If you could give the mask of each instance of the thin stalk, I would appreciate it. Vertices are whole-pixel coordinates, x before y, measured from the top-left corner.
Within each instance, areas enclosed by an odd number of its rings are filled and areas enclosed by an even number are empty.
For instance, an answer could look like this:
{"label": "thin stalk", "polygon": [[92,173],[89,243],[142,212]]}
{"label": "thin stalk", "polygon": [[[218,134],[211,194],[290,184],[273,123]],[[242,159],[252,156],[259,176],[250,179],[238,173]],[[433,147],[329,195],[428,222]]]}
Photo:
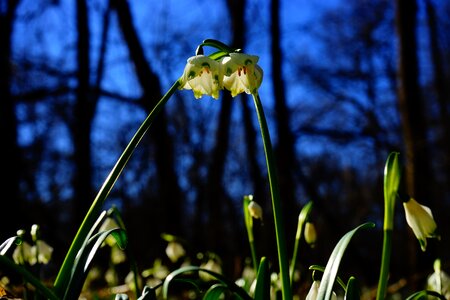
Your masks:
{"label": "thin stalk", "polygon": [[290,269],[290,273],[291,287],[293,281],[296,264],[297,260],[299,247],[301,238],[302,238],[302,234],[304,230],[305,224],[308,218],[312,208],[313,202],[309,201],[302,209],[299,214],[298,221],[297,229],[293,253],[291,261]]}
{"label": "thin stalk", "polygon": [[56,278],[54,285],[55,293],[60,296],[64,295],[64,289],[69,281],[74,261],[78,252],[90,230],[102,209],[103,204],[131,156],[139,143],[153,122],[155,118],[169,99],[178,88],[180,84],[178,79],[163,97],[159,101],[143,122],[134,135],[113,168],[100,189],[84,219],[73,241]]}
{"label": "thin stalk", "polygon": [[382,254],[380,272],[376,300],[381,300],[385,299],[390,265],[391,247],[392,234],[394,225],[394,216],[396,196],[397,195],[400,179],[400,169],[398,157],[400,153],[396,152],[391,152],[389,155],[385,165],[383,185],[384,193],[384,212],[383,233],[384,231]]}
{"label": "thin stalk", "polygon": [[392,233],[392,229],[384,229],[383,245],[382,252],[382,257],[380,273],[376,299],[379,300],[385,299],[386,292],[390,265],[391,247]]}
{"label": "thin stalk", "polygon": [[295,270],[298,253],[299,244],[302,236],[303,227],[301,223],[300,225],[300,220],[299,222],[296,234],[294,248],[293,254],[290,267],[290,274],[291,286],[292,286]]}
{"label": "thin stalk", "polygon": [[282,300],[292,300],[292,294],[289,276],[289,267],[286,247],[285,234],[282,215],[278,181],[275,167],[275,163],[270,136],[259,94],[252,94],[257,114],[261,132],[262,139],[264,147],[269,181],[271,196],[275,228],[277,247],[280,273],[282,293]]}
{"label": "thin stalk", "polygon": [[258,262],[259,264],[256,253],[256,248],[254,239],[253,228],[253,220],[251,215],[250,215],[248,207],[254,196],[250,195],[245,195],[243,201],[244,219],[247,232],[247,235],[249,243],[253,266],[255,272],[258,272],[258,267],[259,269]]}

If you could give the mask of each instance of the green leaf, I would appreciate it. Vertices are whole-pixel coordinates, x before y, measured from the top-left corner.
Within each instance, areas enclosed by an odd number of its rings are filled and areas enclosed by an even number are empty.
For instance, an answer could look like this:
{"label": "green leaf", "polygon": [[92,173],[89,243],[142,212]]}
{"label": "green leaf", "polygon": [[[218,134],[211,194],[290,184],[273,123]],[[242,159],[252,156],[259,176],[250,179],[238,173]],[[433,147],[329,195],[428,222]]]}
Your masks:
{"label": "green leaf", "polygon": [[47,299],[56,300],[60,299],[53,293],[53,291],[48,288],[42,283],[40,279],[36,277],[30,272],[22,266],[16,264],[13,260],[6,256],[0,254],[0,265],[4,266],[11,271],[22,276],[28,284],[30,284],[35,287],[37,292],[44,296]]}
{"label": "green leaf", "polygon": [[18,236],[14,236],[9,238],[4,242],[0,245],[0,255],[5,255],[8,250],[13,246],[11,245],[19,245],[22,243],[22,239]]}
{"label": "green leaf", "polygon": [[269,263],[266,257],[262,257],[260,262],[256,280],[256,284],[254,298],[260,300],[270,300],[270,291],[271,283],[269,269]]}
{"label": "green leaf", "polygon": [[168,292],[170,283],[175,280],[176,277],[185,273],[189,273],[195,271],[208,273],[214,277],[220,282],[224,285],[227,286],[230,291],[245,300],[252,300],[245,290],[238,286],[232,281],[224,276],[218,273],[196,266],[187,266],[178,269],[170,273],[164,280],[162,293],[163,299],[168,299]]}
{"label": "green leaf", "polygon": [[[322,273],[324,272],[325,268],[325,267],[317,265],[311,265],[309,268],[309,270],[318,271]],[[337,283],[341,286],[344,291],[347,289],[346,285],[342,279],[338,276],[336,278]],[[313,274],[313,279],[316,280],[314,275]]]}
{"label": "green leaf", "polygon": [[428,290],[421,290],[423,291],[419,291],[409,296],[406,300],[408,300],[431,299],[427,296],[432,296],[435,298],[445,300],[447,299],[444,296],[437,292]]}
{"label": "green leaf", "polygon": [[361,293],[359,285],[355,277],[351,276],[353,277],[350,277],[347,284],[346,291],[345,295],[344,300],[360,300]]}
{"label": "green leaf", "polygon": [[383,184],[384,188],[384,206],[385,210],[384,221],[384,229],[393,229],[393,225],[395,204],[396,199],[401,176],[400,167],[398,158],[400,153],[396,152],[393,152],[389,154],[386,162],[384,172],[384,180]]}
{"label": "green leaf", "polygon": [[214,284],[208,289],[203,298],[203,300],[217,300],[221,299],[222,295],[225,295],[228,290],[227,286],[226,286],[222,284]]}
{"label": "green leaf", "polygon": [[335,247],[331,255],[325,268],[323,276],[320,285],[317,298],[319,300],[325,300],[330,299],[333,290],[333,286],[337,275],[338,269],[344,253],[350,241],[356,232],[362,229],[371,228],[375,227],[374,223],[369,222],[361,225],[350,231],[343,236]]}
{"label": "green leaf", "polygon": [[105,231],[99,232],[89,239],[88,242],[83,245],[75,259],[69,282],[65,290],[64,299],[67,300],[77,300],[80,294],[86,277],[90,269],[91,263],[105,240],[109,235],[113,236],[120,247],[125,247],[127,242],[126,239],[126,235],[123,229],[115,228]]}

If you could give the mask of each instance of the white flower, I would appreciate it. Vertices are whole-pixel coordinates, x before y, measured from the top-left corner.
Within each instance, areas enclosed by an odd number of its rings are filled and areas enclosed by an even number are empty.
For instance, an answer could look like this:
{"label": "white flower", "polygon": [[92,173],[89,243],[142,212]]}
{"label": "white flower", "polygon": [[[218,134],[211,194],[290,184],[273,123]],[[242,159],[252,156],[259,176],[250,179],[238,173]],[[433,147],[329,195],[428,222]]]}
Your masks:
{"label": "white flower", "polygon": [[222,59],[223,68],[225,75],[223,80],[223,84],[226,89],[230,90],[233,97],[243,92],[248,94],[257,93],[257,90],[262,83],[263,71],[257,64],[260,57],[241,53],[230,53],[229,56]]}
{"label": "white flower", "polygon": [[216,99],[219,99],[219,92],[222,88],[223,74],[221,64],[207,56],[201,55],[196,55],[188,59],[182,76],[180,79],[180,89],[192,89],[194,93],[195,98],[200,98],[204,95],[209,95]]}
{"label": "white flower", "polygon": [[254,201],[250,201],[250,202],[248,205],[248,210],[250,214],[250,216],[256,219],[260,219],[262,220],[263,215],[261,206],[256,202]]}
{"label": "white flower", "polygon": [[53,250],[53,247],[50,246],[45,242],[41,240],[37,240],[35,245],[31,248],[31,256],[29,261],[30,265],[33,265],[37,263],[44,264],[48,264],[48,263],[51,258]]}
{"label": "white flower", "polygon": [[13,253],[13,260],[14,260],[16,264],[21,264],[21,265],[25,264],[25,261],[29,263],[32,258],[32,248],[30,244],[26,242],[22,242],[21,244],[16,247]]}
{"label": "white flower", "polygon": [[185,251],[185,250],[181,244],[177,242],[172,241],[170,242],[169,242],[165,250],[166,254],[170,260],[174,263],[180,258],[184,256],[186,252]]}
{"label": "white flower", "polygon": [[435,222],[430,208],[419,204],[415,199],[411,198],[407,202],[403,202],[407,224],[411,227],[416,237],[419,241],[422,251],[426,251],[427,242],[427,238],[439,237],[436,233],[437,226]]}
{"label": "white flower", "polygon": [[312,247],[314,247],[317,239],[317,235],[314,224],[310,222],[306,222],[304,230],[305,237],[305,241]]}
{"label": "white flower", "polygon": [[[317,299],[319,287],[320,287],[320,282],[319,280],[315,280],[312,284],[310,289],[305,299],[306,300],[313,300]],[[333,291],[331,298],[331,300],[337,300],[337,297],[335,293]]]}
{"label": "white flower", "polygon": [[448,274],[442,270],[441,269],[441,263],[440,259],[436,259],[434,263],[434,273],[431,274],[427,279],[427,289],[430,290],[435,291],[443,295],[446,299],[450,299],[450,278]]}
{"label": "white flower", "polygon": [[[207,262],[200,265],[200,268],[209,270],[220,274],[222,273],[222,269],[220,265],[217,261],[213,259],[209,259]],[[199,272],[199,276],[205,281],[214,280],[215,278],[214,276],[208,273],[204,272]]]}

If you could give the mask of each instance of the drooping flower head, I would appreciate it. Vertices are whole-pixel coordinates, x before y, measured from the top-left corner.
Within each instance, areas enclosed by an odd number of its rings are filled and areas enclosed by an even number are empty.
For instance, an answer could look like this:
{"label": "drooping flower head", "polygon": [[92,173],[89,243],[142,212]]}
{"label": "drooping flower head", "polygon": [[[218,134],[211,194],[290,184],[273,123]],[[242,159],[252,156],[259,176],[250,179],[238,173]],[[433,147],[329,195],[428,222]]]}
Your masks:
{"label": "drooping flower head", "polygon": [[223,58],[222,61],[224,72],[223,84],[226,89],[230,90],[233,97],[243,92],[250,94],[255,94],[262,82],[263,75],[263,71],[257,64],[259,57],[242,53],[230,53],[229,56]]}
{"label": "drooping flower head", "polygon": [[403,202],[407,224],[411,227],[416,237],[419,241],[422,251],[426,251],[427,242],[427,238],[439,238],[436,232],[437,226],[435,222],[430,208],[420,204],[413,198],[409,198],[408,201]]}
{"label": "drooping flower head", "polygon": [[262,221],[263,216],[262,207],[256,202],[252,200],[248,205],[248,210],[251,216],[252,217],[256,219],[261,219]]}
{"label": "drooping flower head", "polygon": [[217,100],[219,97],[219,92],[222,88],[223,74],[221,64],[205,55],[198,55],[188,58],[182,77],[180,79],[180,89],[186,89],[193,90],[195,98],[198,99],[205,95],[211,96]]}

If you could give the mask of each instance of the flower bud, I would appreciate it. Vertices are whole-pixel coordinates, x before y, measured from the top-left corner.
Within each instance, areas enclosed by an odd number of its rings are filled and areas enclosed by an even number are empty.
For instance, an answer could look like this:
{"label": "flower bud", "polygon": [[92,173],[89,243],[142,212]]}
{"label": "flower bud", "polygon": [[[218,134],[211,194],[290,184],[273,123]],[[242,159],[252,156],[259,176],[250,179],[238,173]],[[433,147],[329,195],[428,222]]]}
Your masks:
{"label": "flower bud", "polygon": [[263,215],[261,206],[256,202],[255,201],[251,201],[248,205],[248,210],[251,216],[256,219],[260,219],[262,220]]}
{"label": "flower bud", "polygon": [[182,245],[179,243],[174,241],[170,241],[172,242],[169,242],[165,250],[166,254],[171,261],[171,262],[175,263],[180,258],[184,256],[186,252]]}
{"label": "flower bud", "polygon": [[306,222],[304,232],[305,237],[305,241],[313,248],[315,245],[317,239],[317,235],[314,224],[310,222]]}

